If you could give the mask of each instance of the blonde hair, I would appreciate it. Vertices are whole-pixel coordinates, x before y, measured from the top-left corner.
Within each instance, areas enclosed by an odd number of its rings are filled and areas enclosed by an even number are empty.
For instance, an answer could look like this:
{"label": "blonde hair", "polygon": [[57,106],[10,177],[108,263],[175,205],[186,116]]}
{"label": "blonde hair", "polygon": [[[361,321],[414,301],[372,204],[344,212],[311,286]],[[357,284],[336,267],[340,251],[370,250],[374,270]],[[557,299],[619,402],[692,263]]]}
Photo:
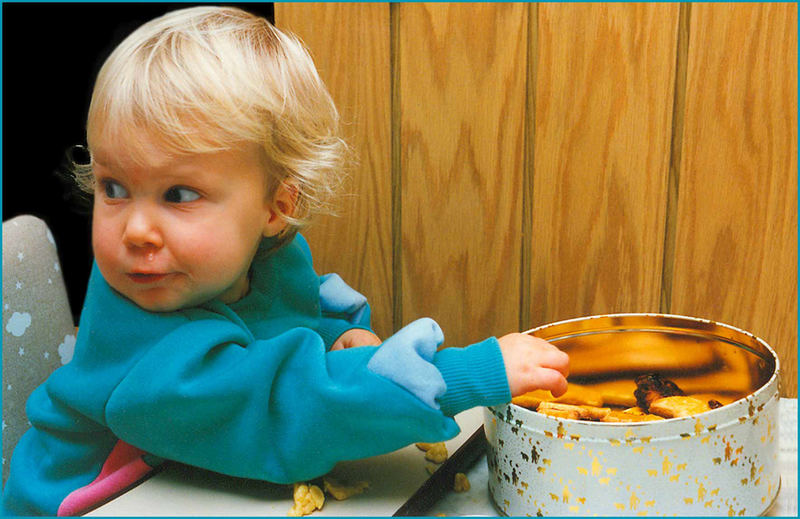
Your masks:
{"label": "blonde hair", "polygon": [[[179,154],[221,151],[243,142],[255,142],[262,146],[268,167],[265,172],[268,197],[272,199],[278,186],[285,182],[299,191],[293,215],[284,215],[290,224],[282,242],[287,240],[316,213],[332,211],[330,201],[341,184],[342,167],[347,147],[339,135],[339,116],[330,95],[319,77],[310,55],[298,39],[280,31],[264,19],[233,7],[200,6],[174,11],[144,24],[125,39],[112,53],[100,69],[93,92],[87,120],[87,140],[91,154],[93,140],[100,138],[122,145],[135,156],[144,157],[148,139],[155,135],[162,151]],[[81,189],[92,192],[94,180],[89,167],[75,173]]]}

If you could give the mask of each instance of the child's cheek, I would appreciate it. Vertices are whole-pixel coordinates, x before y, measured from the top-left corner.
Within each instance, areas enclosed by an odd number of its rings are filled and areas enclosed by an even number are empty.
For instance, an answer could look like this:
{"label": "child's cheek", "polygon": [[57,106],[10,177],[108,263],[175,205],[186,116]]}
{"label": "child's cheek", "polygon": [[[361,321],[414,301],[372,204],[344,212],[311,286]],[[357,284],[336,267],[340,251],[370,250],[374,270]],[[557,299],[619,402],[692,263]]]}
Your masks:
{"label": "child's cheek", "polygon": [[102,217],[99,211],[95,208],[92,225],[92,245],[94,253],[96,257],[106,254],[110,241],[114,239],[109,225],[107,220]]}
{"label": "child's cheek", "polygon": [[123,227],[120,222],[112,216],[107,208],[95,207],[93,214],[92,229],[92,247],[96,261],[103,271],[107,272],[116,267],[124,246],[122,242]]}

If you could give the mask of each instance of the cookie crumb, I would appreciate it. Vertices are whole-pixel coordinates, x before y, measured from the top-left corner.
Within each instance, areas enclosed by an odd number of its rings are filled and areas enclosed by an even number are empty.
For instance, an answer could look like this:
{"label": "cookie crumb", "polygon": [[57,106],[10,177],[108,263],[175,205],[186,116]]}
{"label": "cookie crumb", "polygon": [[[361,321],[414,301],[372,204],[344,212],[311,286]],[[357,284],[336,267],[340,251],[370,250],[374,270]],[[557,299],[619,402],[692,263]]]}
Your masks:
{"label": "cookie crumb", "polygon": [[333,478],[326,476],[323,481],[324,490],[335,499],[340,501],[362,493],[369,488],[369,481],[358,481],[352,484],[348,484],[337,480]]}
{"label": "cookie crumb", "polygon": [[308,515],[317,510],[321,510],[325,500],[323,491],[317,485],[309,485],[305,483],[295,483],[293,494],[294,504],[291,509],[287,512],[287,516],[298,517]]}
{"label": "cookie crumb", "polygon": [[425,458],[430,461],[439,464],[443,463],[448,457],[447,449],[444,443],[440,442],[432,445],[425,453]]}
{"label": "cookie crumb", "polygon": [[453,490],[458,493],[466,492],[470,490],[471,486],[466,474],[460,472],[455,474]]}

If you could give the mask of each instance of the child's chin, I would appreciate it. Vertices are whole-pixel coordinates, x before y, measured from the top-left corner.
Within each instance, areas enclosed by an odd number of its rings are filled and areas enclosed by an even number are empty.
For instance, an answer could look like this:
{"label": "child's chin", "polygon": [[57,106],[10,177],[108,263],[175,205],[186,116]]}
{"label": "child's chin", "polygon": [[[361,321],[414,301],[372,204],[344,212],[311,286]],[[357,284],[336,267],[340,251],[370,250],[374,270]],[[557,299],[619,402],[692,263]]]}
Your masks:
{"label": "child's chin", "polygon": [[141,297],[143,296],[136,294],[123,294],[136,305],[144,310],[151,312],[172,312],[184,308],[188,305],[182,301],[179,301],[167,298]]}
{"label": "child's chin", "polygon": [[152,293],[144,296],[140,294],[125,296],[132,301],[138,306],[146,311],[162,313],[167,312],[171,312],[198,306],[214,298],[213,296],[208,296],[196,295],[192,298],[180,297],[164,297],[164,294],[160,294],[161,297],[153,297]]}
{"label": "child's chin", "polygon": [[141,302],[134,300],[134,304],[135,303],[141,308],[150,312],[170,312],[178,310],[184,307],[184,306],[178,303],[162,302]]}

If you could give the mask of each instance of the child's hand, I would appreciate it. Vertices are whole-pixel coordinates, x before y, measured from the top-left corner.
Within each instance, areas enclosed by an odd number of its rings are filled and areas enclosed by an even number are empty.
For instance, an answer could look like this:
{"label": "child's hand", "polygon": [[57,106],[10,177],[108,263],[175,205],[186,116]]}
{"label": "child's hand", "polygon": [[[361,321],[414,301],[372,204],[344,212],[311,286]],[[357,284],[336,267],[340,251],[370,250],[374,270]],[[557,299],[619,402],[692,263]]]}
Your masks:
{"label": "child's hand", "polygon": [[374,334],[364,329],[353,328],[343,333],[334,343],[330,351],[345,349],[361,346],[376,346],[382,344],[380,338]]}
{"label": "child's hand", "polygon": [[569,356],[550,343],[542,339],[521,333],[512,333],[498,339],[506,368],[506,372],[512,397],[537,389],[543,389],[550,390],[553,395],[557,397],[565,393],[567,389],[566,377],[569,373]]}

